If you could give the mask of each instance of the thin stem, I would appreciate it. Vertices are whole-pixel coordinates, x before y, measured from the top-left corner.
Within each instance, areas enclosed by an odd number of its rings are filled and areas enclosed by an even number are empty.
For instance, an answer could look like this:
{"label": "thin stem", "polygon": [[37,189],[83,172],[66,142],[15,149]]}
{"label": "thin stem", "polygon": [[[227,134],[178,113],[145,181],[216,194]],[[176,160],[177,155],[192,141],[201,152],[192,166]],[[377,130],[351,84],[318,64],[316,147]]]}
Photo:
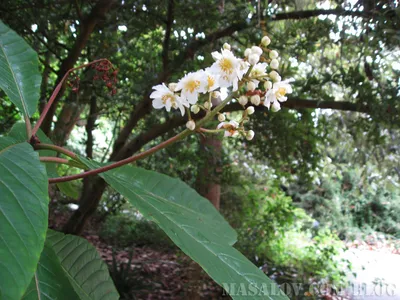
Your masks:
{"label": "thin stem", "polygon": [[29,117],[26,115],[24,116],[26,129],[27,137],[28,141],[31,138],[32,134],[32,127]]}
{"label": "thin stem", "polygon": [[61,153],[75,160],[78,159],[77,155],[74,153],[66,149],[55,145],[50,144],[38,143],[40,144],[35,144],[34,147],[35,150],[50,150]]}
{"label": "thin stem", "polygon": [[36,134],[46,116],[48,112],[59,92],[65,81],[68,77],[71,72],[78,70],[103,61],[107,61],[111,64],[108,60],[109,59],[99,59],[89,63],[73,68],[67,71],[61,80],[56,87],[47,103],[42,112],[39,119],[33,128],[31,136]]}
{"label": "thin stem", "polygon": [[49,157],[43,156],[45,157],[41,157],[38,159],[42,162],[46,162],[57,163],[70,165],[69,164],[70,161],[67,159],[56,157]]}
{"label": "thin stem", "polygon": [[51,163],[55,163],[68,165],[72,167],[78,167],[76,168],[86,169],[87,167],[80,162],[75,161],[57,157],[49,157],[43,156],[39,158],[41,162]]}
{"label": "thin stem", "polygon": [[[55,178],[50,178],[48,183],[56,183],[70,181],[83,178],[105,172],[110,170],[133,162],[137,160],[142,159],[168,146],[173,143],[178,141],[196,132],[187,129],[175,136],[143,152],[125,159],[108,165],[103,167],[78,174],[67,176]],[[196,124],[198,129],[199,128],[218,113],[233,97],[233,93],[229,96],[205,117]]]}
{"label": "thin stem", "polygon": [[225,131],[225,129],[212,129],[200,128],[198,129],[200,132],[209,133],[220,133]]}

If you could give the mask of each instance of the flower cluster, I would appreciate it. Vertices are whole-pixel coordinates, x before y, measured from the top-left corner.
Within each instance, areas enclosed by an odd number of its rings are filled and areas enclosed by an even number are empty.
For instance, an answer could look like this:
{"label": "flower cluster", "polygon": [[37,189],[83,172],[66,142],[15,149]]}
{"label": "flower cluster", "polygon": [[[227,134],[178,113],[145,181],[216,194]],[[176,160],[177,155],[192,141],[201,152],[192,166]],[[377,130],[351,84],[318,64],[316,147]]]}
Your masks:
{"label": "flower cluster", "polygon": [[237,100],[244,108],[241,119],[226,121],[226,115],[218,112],[218,119],[220,123],[215,130],[199,130],[205,132],[215,132],[224,131],[224,136],[237,136],[241,134],[249,140],[253,139],[255,133],[251,130],[245,131],[243,124],[248,120],[248,116],[254,113],[255,107],[262,104],[273,111],[279,111],[280,103],[287,100],[286,95],[292,92],[290,81],[283,81],[277,71],[279,67],[279,55],[277,51],[268,49],[270,38],[264,35],[259,46],[254,46],[244,51],[244,58],[239,58],[234,55],[229,44],[225,43],[220,52],[213,52],[212,56],[215,62],[206,69],[188,73],[176,83],[171,83],[167,86],[163,83],[153,87],[153,91],[150,96],[154,108],[158,109],[165,108],[169,112],[171,108],[180,110],[182,117],[187,110],[189,120],[186,125],[189,130],[196,130],[196,124],[192,119],[190,112],[196,114],[202,109],[208,112],[212,110],[212,103],[211,99],[220,97],[219,88],[229,88]]}

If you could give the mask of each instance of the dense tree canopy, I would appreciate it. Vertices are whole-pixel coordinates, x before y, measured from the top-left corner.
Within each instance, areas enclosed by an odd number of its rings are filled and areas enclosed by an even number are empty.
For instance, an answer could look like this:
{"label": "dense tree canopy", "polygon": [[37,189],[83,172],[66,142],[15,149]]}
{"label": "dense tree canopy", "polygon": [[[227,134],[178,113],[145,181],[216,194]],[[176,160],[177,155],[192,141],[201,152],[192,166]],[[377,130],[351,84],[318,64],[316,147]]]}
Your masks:
{"label": "dense tree canopy", "polygon": [[[107,58],[115,68],[116,81],[104,83],[93,68],[76,71],[62,87],[40,129],[57,145],[69,147],[88,157],[104,162],[121,160],[150,147],[183,130],[187,119],[177,112],[173,113],[152,109],[150,95],[153,86],[165,82],[175,82],[186,73],[210,65],[213,61],[211,52],[220,49],[224,43],[229,43],[235,53],[241,56],[249,45],[257,44],[265,34],[271,38],[271,46],[281,54],[279,71],[283,78],[293,78],[293,91],[279,113],[274,113],[263,106],[257,106],[254,117],[250,119],[250,126],[256,133],[253,142],[236,139],[206,139],[200,134],[192,136],[142,161],[136,165],[179,177],[208,198],[208,189],[216,185],[230,194],[232,186],[245,186],[243,175],[258,182],[266,176],[316,218],[329,218],[319,207],[344,191],[356,199],[361,193],[366,201],[386,193],[378,188],[393,192],[399,185],[400,172],[399,153],[400,18],[398,2],[389,0],[329,1],[236,1],[190,1],[80,0],[74,1],[54,0],[12,1],[4,0],[0,2],[0,19],[26,40],[38,54],[42,78],[40,90],[39,113],[43,110],[54,89],[69,69],[96,59]],[[97,211],[118,209],[124,202],[108,189],[105,180],[99,177],[88,177],[78,184],[58,187],[71,198],[79,198],[79,207],[65,224],[63,230],[67,233],[81,234],[88,219]],[[16,107],[9,102],[4,92],[0,91],[0,134],[5,134],[21,118]],[[225,113],[235,116],[242,107],[236,100],[224,107]],[[394,234],[398,228],[392,224],[377,225],[371,227]],[[342,212],[326,205],[332,216],[342,216]],[[57,172],[62,175],[78,172],[59,167]],[[232,203],[222,195],[223,209]],[[361,224],[364,216],[361,212],[353,221]],[[238,212],[227,209],[228,218]],[[357,184],[357,192],[346,186]],[[335,227],[340,234],[345,224]],[[97,207],[103,199],[108,204]],[[205,114],[199,113],[193,118],[201,118]],[[343,205],[356,205],[350,200]],[[255,192],[250,198],[259,199]],[[243,210],[255,208],[244,205]],[[247,171],[240,173],[240,166]],[[32,120],[40,116],[36,112]]]}

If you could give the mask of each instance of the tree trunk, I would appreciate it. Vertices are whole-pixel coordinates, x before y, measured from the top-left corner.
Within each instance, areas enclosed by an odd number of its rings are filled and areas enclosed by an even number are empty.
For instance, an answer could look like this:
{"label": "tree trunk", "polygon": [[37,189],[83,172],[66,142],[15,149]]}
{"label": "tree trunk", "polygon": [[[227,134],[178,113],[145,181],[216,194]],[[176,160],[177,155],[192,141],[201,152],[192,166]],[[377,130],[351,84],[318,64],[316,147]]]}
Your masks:
{"label": "tree trunk", "polygon": [[[196,181],[196,189],[199,193],[201,195],[206,198],[219,210],[220,204],[221,187],[219,183],[219,178],[221,174],[222,166],[221,167],[222,144],[221,139],[213,135],[201,136],[200,152],[199,150],[200,156],[204,156],[203,164],[200,169],[198,177]],[[186,298],[195,300],[200,299],[200,294],[203,283],[202,284],[201,277],[202,269],[196,262],[189,274],[189,278],[192,288],[188,294]]]}
{"label": "tree trunk", "polygon": [[87,222],[90,218],[96,211],[97,207],[106,188],[107,184],[103,179],[99,177],[92,178],[88,177],[90,178],[85,178],[81,196],[79,202],[79,207],[73,214],[63,228],[63,232],[69,234],[73,234],[78,235],[82,234],[84,228]]}

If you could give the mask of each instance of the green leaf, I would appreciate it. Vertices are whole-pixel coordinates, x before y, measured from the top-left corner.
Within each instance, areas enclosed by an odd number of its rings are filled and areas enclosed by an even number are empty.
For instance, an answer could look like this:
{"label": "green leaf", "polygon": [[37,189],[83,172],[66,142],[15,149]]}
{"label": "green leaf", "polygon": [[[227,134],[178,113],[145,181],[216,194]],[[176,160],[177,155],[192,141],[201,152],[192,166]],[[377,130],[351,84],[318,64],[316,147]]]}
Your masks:
{"label": "green leaf", "polygon": [[[26,134],[25,123],[19,122],[12,127],[7,136],[17,141],[18,142],[22,142],[26,140]],[[60,191],[65,194],[65,195],[74,199],[79,199],[79,192],[76,186],[71,182],[62,182],[56,184]],[[47,163],[46,166],[47,173],[49,178],[54,178],[59,176],[56,164],[51,163]],[[36,135],[38,136],[39,140],[43,143],[49,144],[53,144],[51,140],[39,129]],[[56,157],[57,153],[55,151],[45,150],[41,150],[37,152],[39,152],[40,156],[51,156]]]}
{"label": "green leaf", "polygon": [[[199,263],[202,267],[217,283],[226,288],[228,293],[235,299],[248,299],[248,297],[238,293],[230,287],[238,287],[242,285],[255,291],[260,299],[288,299],[268,277],[237,250],[231,246],[236,238],[236,234],[233,230],[207,199],[203,198],[183,182],[158,173],[130,166],[125,166],[121,168],[114,169],[100,175],[115,189],[125,197],[146,217],[155,221],[175,243],[179,247],[194,260]],[[98,163],[80,158],[90,169],[99,167]]]}
{"label": "green leaf", "polygon": [[[47,229],[48,211],[48,183],[45,168],[40,162],[37,155],[28,143],[20,143],[3,147],[0,153],[0,270],[0,299],[20,299],[28,286],[35,272],[44,244]],[[5,145],[4,140],[11,141],[0,137],[0,144]]]}
{"label": "green leaf", "polygon": [[45,299],[64,300],[79,299],[67,277],[55,252],[47,240],[46,239],[45,245],[38,264],[37,270],[31,282],[22,299],[25,300],[38,300]]}
{"label": "green leaf", "polygon": [[35,51],[27,44],[23,38],[17,35],[14,31],[9,28],[0,20],[0,87],[21,112],[26,116],[30,117],[36,112],[40,91],[41,77],[38,66],[38,57]]}
{"label": "green leaf", "polygon": [[73,235],[65,235],[61,233],[49,230],[48,235],[48,242],[54,250],[58,258],[65,273],[68,277],[75,291],[80,297],[80,299],[104,300],[119,299],[119,295],[109,274],[108,268],[99,255],[96,249],[88,242],[84,239]]}

